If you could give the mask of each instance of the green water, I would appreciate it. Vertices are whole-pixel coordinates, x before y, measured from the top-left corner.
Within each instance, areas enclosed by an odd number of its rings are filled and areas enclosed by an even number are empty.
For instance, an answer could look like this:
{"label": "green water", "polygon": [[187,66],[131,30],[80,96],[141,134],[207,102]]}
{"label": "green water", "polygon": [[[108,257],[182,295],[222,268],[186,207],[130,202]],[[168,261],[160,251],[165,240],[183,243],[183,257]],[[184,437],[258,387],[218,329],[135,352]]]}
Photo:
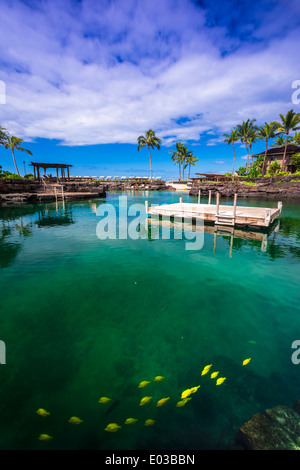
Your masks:
{"label": "green water", "polygon": [[[291,405],[300,398],[300,366],[292,363],[292,342],[300,338],[299,304],[300,204],[284,202],[279,228],[268,233],[267,244],[263,252],[261,240],[234,238],[230,257],[230,237],[204,233],[204,247],[198,251],[186,251],[184,239],[99,240],[96,235],[96,208],[106,200],[93,200],[81,202],[33,205],[0,208],[0,284],[1,290],[0,339],[6,343],[6,365],[0,365],[0,449],[181,449],[223,449],[233,441],[238,428],[254,414],[277,405]],[[129,193],[129,202],[177,202],[179,193]],[[175,407],[182,391],[196,385],[202,385],[183,408]],[[97,403],[102,395],[120,403],[106,416],[109,405]],[[108,433],[103,429],[112,421],[123,426],[117,433]],[[209,375],[215,371],[227,380],[219,387]],[[242,201],[247,204],[275,207],[276,202]],[[110,193],[106,201],[117,206],[119,193]],[[44,408],[52,413],[46,419],[35,414],[38,408]],[[139,407],[140,399],[145,395],[154,397],[149,404]],[[37,437],[44,432],[54,438],[48,442],[40,442]],[[68,420],[73,415],[84,420],[80,425],[69,424]],[[163,407],[156,407],[157,401],[165,396],[171,398]],[[133,426],[125,425],[124,420],[130,417],[140,419]],[[144,421],[149,418],[157,420],[153,427],[144,427]],[[209,374],[201,376],[202,368],[213,363]],[[152,383],[140,390],[138,384],[145,379]],[[166,376],[162,382],[153,382],[155,375]],[[242,361],[250,356],[252,361],[243,368]],[[195,200],[184,194],[184,201]]]}

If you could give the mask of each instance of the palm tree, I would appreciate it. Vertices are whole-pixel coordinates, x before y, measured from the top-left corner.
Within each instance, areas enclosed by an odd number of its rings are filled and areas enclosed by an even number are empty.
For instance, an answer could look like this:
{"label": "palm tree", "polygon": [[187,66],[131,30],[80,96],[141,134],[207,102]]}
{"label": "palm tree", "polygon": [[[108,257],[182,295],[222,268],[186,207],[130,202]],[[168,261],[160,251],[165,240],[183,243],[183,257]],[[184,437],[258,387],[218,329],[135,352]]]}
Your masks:
{"label": "palm tree", "polygon": [[277,130],[279,133],[287,135],[286,136],[285,146],[284,153],[282,163],[282,171],[286,170],[285,169],[285,162],[286,158],[287,146],[289,142],[288,138],[291,131],[295,131],[300,129],[300,113],[296,113],[292,110],[289,110],[286,115],[280,114],[281,122],[275,122]]}
{"label": "palm tree", "polygon": [[239,140],[240,137],[237,134],[237,129],[232,129],[230,133],[231,134],[223,134],[223,135],[225,138],[224,142],[230,144],[232,144],[233,148],[233,155],[234,153],[233,163],[232,174],[234,174],[235,160],[236,157],[234,143]]}
{"label": "palm tree", "polygon": [[150,129],[146,132],[145,136],[142,135],[138,137],[137,142],[138,140],[138,146],[137,151],[141,151],[139,150],[147,145],[149,153],[150,164],[150,168],[151,180],[151,182],[153,178],[152,175],[152,165],[150,148],[150,146],[152,150],[155,146],[159,151],[160,149],[160,145],[161,141],[159,138],[155,136],[155,132]]}
{"label": "palm tree", "polygon": [[192,152],[188,151],[188,147],[184,145],[181,146],[181,151],[180,155],[182,164],[182,171],[183,181],[184,179],[184,171],[187,167],[188,164],[187,161],[191,153]]}
{"label": "palm tree", "polygon": [[179,167],[179,181],[181,181],[181,168],[182,162],[183,164],[181,150],[183,145],[181,142],[177,142],[176,145],[176,151],[170,151],[168,152],[172,154],[171,159],[175,164],[176,166],[178,163]]}
{"label": "palm tree", "polygon": [[20,144],[25,141],[15,136],[11,136],[7,135],[4,144],[5,149],[11,149],[14,163],[18,176],[19,174],[19,173],[14,153],[14,150],[18,150],[23,152],[27,152],[30,156],[32,156],[32,152],[31,151],[21,147],[20,148]]}
{"label": "palm tree", "polygon": [[296,132],[292,140],[292,142],[296,144],[296,145],[300,145],[300,132]]}
{"label": "palm tree", "polygon": [[257,120],[253,119],[252,120],[248,119],[247,121],[243,121],[243,123],[237,126],[237,134],[241,141],[245,144],[247,152],[247,172],[248,174],[249,166],[249,158],[248,139],[257,128],[252,124]]}
{"label": "palm tree", "polygon": [[196,162],[200,161],[199,160],[195,155],[194,156],[191,150],[189,153],[188,159],[187,157],[187,161],[189,168],[188,179],[190,179],[190,174],[191,166],[195,166]]}
{"label": "palm tree", "polygon": [[8,136],[6,132],[6,129],[1,126],[0,127],[0,145],[4,145],[5,141],[6,141]]}
{"label": "palm tree", "polygon": [[261,137],[258,131],[258,128],[255,128],[254,130],[249,133],[248,141],[250,149],[251,157],[251,165],[253,165],[253,155],[252,144],[258,142],[256,141],[261,139]]}
{"label": "palm tree", "polygon": [[275,138],[276,134],[276,128],[277,130],[276,124],[272,122],[270,123],[265,122],[264,126],[260,127],[259,127],[258,131],[262,139],[264,139],[266,143],[266,150],[265,150],[263,163],[262,170],[262,175],[264,175],[265,169],[266,160],[268,148],[268,145],[269,139]]}
{"label": "palm tree", "polygon": [[[271,146],[272,147],[281,147],[285,145],[286,140],[284,136],[278,136],[277,138]],[[292,143],[292,139],[293,140],[291,136],[289,136],[288,141],[288,143]]]}

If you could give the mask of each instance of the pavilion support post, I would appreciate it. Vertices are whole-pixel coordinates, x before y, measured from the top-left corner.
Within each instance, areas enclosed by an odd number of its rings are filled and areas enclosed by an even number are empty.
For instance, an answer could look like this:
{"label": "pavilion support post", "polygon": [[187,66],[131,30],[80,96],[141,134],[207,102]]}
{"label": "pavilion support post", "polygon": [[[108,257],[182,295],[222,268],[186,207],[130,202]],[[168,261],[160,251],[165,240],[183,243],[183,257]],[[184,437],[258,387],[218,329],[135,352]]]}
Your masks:
{"label": "pavilion support post", "polygon": [[70,179],[69,168],[70,167],[67,167],[68,181]]}
{"label": "pavilion support post", "polygon": [[39,180],[40,178],[39,167],[37,167],[37,176]]}
{"label": "pavilion support post", "polygon": [[34,177],[36,180],[36,168],[37,167],[33,166],[34,172]]}
{"label": "pavilion support post", "polygon": [[56,168],[57,182],[59,181],[59,172],[58,168]]}
{"label": "pavilion support post", "polygon": [[182,204],[183,200],[181,196],[179,199],[180,204]]}

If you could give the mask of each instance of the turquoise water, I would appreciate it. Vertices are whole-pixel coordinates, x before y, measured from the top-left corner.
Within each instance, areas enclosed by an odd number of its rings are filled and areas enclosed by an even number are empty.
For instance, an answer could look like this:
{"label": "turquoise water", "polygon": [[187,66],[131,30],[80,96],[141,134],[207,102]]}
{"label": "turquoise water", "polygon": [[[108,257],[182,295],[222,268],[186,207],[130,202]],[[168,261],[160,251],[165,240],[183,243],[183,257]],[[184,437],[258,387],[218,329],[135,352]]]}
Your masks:
{"label": "turquoise water", "polygon": [[[300,337],[299,304],[300,204],[284,202],[279,227],[267,234],[267,244],[262,248],[262,240],[225,236],[205,232],[203,249],[187,252],[184,239],[98,240],[96,207],[108,201],[117,207],[119,193],[108,193],[107,199],[68,203],[32,205],[0,208],[0,284],[1,290],[0,339],[6,343],[6,365],[0,365],[0,449],[102,449],[107,450],[172,449],[224,449],[233,441],[238,428],[254,414],[277,405],[291,405],[300,398],[300,366],[291,362],[291,343]],[[178,193],[133,193],[128,193],[129,202],[157,203],[178,201]],[[176,408],[182,390],[201,385],[184,408]],[[104,428],[110,423],[119,423],[122,427],[117,433],[107,433]],[[209,374],[215,371],[227,379],[219,387]],[[254,201],[239,203],[275,207],[276,202]],[[54,437],[49,443],[37,440],[42,432]],[[51,414],[45,418],[35,414],[38,408],[45,408]],[[142,396],[153,396],[150,404],[139,407]],[[67,422],[72,415],[84,421],[79,426]],[[164,397],[171,397],[163,407],[156,407],[157,401]],[[212,363],[211,372],[201,377],[202,368]],[[102,395],[113,400],[105,405],[97,403]],[[123,424],[129,416],[140,420],[132,425]],[[144,427],[144,421],[150,418],[156,421],[153,427]],[[152,381],[147,387],[139,389],[138,384],[144,380]],[[166,377],[162,382],[152,382],[158,374]],[[105,417],[111,402],[116,407]],[[250,364],[242,366],[243,360],[251,357]],[[183,194],[184,201],[196,200]]]}

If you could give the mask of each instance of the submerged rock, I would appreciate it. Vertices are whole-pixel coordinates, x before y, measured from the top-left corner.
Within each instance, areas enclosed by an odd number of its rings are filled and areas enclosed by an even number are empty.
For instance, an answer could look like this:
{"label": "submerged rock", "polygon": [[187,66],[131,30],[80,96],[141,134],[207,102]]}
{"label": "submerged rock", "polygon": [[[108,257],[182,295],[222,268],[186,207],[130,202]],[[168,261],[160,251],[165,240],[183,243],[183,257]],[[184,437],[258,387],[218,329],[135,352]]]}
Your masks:
{"label": "submerged rock", "polygon": [[231,450],[300,450],[300,400],[294,404],[293,409],[283,405],[270,409],[265,410],[263,413],[257,413],[247,422],[241,426],[236,436],[235,442],[228,448]]}

